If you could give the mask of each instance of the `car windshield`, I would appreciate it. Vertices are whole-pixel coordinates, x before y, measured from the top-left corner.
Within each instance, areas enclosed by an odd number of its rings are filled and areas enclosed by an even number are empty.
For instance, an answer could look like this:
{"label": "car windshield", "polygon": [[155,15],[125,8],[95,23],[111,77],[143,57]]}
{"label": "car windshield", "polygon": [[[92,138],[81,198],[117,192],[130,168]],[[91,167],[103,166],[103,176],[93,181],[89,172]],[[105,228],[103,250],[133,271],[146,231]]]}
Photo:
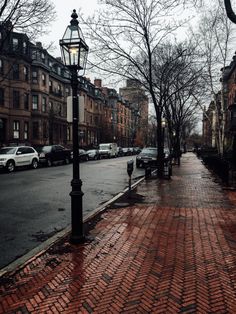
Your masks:
{"label": "car windshield", "polygon": [[17,148],[11,147],[5,147],[7,148],[2,148],[0,149],[0,153],[1,155],[6,154],[15,154]]}
{"label": "car windshield", "polygon": [[110,149],[110,145],[108,144],[103,144],[105,145],[100,145],[99,147],[101,150]]}
{"label": "car windshield", "polygon": [[157,155],[157,148],[146,148],[142,150],[140,154],[142,155],[146,155],[155,156]]}
{"label": "car windshield", "polygon": [[51,152],[51,150],[52,146],[43,146],[41,147],[36,147],[36,149],[38,152],[42,152],[46,153]]}

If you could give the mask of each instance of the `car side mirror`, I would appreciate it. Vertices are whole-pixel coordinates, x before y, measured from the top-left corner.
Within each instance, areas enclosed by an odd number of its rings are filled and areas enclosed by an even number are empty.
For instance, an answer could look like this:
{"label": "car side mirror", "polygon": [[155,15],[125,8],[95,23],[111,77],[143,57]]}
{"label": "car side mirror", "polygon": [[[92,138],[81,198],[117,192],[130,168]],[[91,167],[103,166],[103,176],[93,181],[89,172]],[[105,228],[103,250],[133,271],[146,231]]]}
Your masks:
{"label": "car side mirror", "polygon": [[23,153],[21,151],[17,151],[16,154],[17,155],[21,155]]}

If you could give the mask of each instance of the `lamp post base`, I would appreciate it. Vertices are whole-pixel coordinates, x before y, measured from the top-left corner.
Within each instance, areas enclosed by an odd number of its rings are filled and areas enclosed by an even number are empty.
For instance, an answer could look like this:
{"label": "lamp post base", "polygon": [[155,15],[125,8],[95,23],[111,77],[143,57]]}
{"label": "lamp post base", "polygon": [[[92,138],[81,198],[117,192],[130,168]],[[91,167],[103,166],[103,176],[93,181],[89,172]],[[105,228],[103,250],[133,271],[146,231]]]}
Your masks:
{"label": "lamp post base", "polygon": [[73,235],[71,234],[69,241],[71,244],[81,244],[85,243],[86,239],[87,238],[83,235],[79,236],[80,235]]}
{"label": "lamp post base", "polygon": [[83,192],[81,191],[82,181],[79,179],[72,179],[71,183],[72,189],[71,194],[70,192],[71,200],[71,215],[72,229],[70,239],[70,243],[76,244],[83,243],[85,240],[83,228],[83,209],[82,202]]}

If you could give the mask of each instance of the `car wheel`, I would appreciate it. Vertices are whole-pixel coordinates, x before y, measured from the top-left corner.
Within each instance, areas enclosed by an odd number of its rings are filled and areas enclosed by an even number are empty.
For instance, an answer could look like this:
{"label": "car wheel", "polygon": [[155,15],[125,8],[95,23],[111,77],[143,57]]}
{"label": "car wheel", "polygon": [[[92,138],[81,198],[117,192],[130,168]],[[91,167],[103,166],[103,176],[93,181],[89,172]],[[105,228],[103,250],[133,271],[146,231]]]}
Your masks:
{"label": "car wheel", "polygon": [[6,165],[6,168],[8,172],[13,172],[15,169],[15,162],[13,160],[9,160]]}
{"label": "car wheel", "polygon": [[70,162],[69,158],[67,156],[64,161],[64,162],[67,166]]}
{"label": "car wheel", "polygon": [[38,163],[37,159],[33,159],[32,162],[32,163],[31,165],[33,169],[36,169],[38,167]]}
{"label": "car wheel", "polygon": [[52,166],[52,162],[51,159],[47,159],[47,166],[50,167]]}

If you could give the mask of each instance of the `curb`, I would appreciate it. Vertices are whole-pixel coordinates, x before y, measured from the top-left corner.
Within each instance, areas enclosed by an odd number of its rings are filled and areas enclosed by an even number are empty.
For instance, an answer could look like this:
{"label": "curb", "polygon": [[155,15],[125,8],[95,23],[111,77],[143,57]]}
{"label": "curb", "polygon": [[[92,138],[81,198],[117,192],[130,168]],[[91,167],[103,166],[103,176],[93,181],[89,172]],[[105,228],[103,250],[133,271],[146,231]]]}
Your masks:
{"label": "curb", "polygon": [[[0,270],[0,278],[6,274],[7,273],[11,272],[15,272],[19,270],[24,267],[37,257],[46,251],[53,245],[58,241],[67,235],[71,230],[71,226],[69,226],[57,233],[50,238],[45,241],[19,258],[15,260]],[[109,205],[113,203],[118,199],[125,194],[129,192],[129,187],[127,187],[121,192],[120,192],[111,199],[106,202],[92,211],[84,217],[84,223],[87,222],[93,218],[97,215],[102,213]],[[140,183],[145,180],[145,176],[143,176],[143,177],[131,185],[131,189],[133,190]]]}

